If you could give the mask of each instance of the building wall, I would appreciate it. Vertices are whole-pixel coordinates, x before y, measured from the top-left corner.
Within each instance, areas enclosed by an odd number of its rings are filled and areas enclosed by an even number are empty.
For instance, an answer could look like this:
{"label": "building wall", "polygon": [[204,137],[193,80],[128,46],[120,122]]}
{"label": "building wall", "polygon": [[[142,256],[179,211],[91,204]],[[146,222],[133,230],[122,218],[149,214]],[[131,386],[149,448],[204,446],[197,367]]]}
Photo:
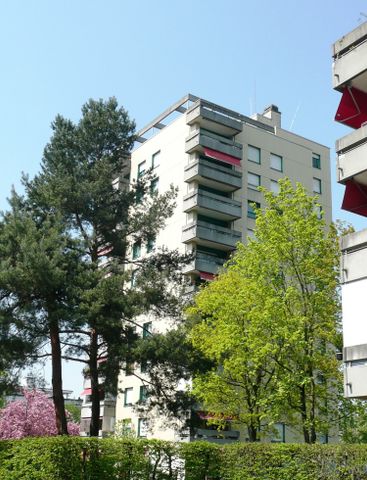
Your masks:
{"label": "building wall", "polygon": [[[247,211],[248,200],[258,202],[263,206],[263,194],[248,185],[248,172],[261,176],[261,184],[270,190],[272,180],[278,180],[287,175],[293,183],[300,180],[313,195],[313,177],[321,179],[321,189],[320,202],[323,208],[326,221],[331,221],[330,161],[328,148],[280,128],[281,115],[276,111],[271,111],[252,119],[213,105],[209,117],[222,114],[224,130],[238,123],[240,131],[232,139],[243,146],[241,166],[233,167],[235,171],[242,172],[242,185],[231,194],[232,199],[239,202],[242,207],[241,217],[230,222],[233,230],[241,232],[243,242],[255,227],[255,219],[248,218]],[[200,119],[189,126],[186,122],[189,114],[183,114],[133,151],[131,161],[131,181],[137,180],[138,166],[145,160],[146,169],[150,168],[153,155],[160,150],[160,162],[154,172],[159,179],[159,192],[163,193],[173,184],[178,190],[174,215],[167,220],[166,226],[157,237],[157,246],[166,246],[170,249],[178,248],[182,252],[197,248],[195,241],[186,244],[182,243],[182,228],[197,218],[197,212],[184,213],[184,196],[198,188],[198,181],[184,182],[185,166],[199,158],[200,152],[185,153],[188,147],[186,140],[188,136],[192,136],[203,124]],[[137,412],[133,408],[135,403],[139,401],[139,394],[142,383],[138,378],[121,372],[118,385],[121,392],[116,399],[116,420],[129,422],[135,432],[139,433],[139,420]],[[157,418],[153,428],[149,433],[144,430],[143,435],[170,440],[177,439],[174,429],[167,428]],[[165,319],[157,320],[150,316],[141,318],[141,322],[152,322],[152,332],[163,331],[169,327],[169,321]],[[248,145],[261,149],[261,164],[248,161]],[[270,154],[280,155],[283,159],[281,172],[271,169],[270,162]],[[320,155],[321,169],[312,167],[312,154]],[[131,405],[125,405],[125,389],[133,389],[131,393]],[[194,282],[198,275],[196,270],[189,273]],[[144,377],[139,365],[135,365],[138,376]],[[289,432],[285,435],[293,439],[293,433]],[[205,128],[210,127],[210,121],[206,121]],[[240,436],[244,441],[245,433],[241,432]],[[205,433],[212,439],[210,431]],[[226,251],[230,254],[231,249],[226,247]],[[236,435],[227,434],[231,438]]]}

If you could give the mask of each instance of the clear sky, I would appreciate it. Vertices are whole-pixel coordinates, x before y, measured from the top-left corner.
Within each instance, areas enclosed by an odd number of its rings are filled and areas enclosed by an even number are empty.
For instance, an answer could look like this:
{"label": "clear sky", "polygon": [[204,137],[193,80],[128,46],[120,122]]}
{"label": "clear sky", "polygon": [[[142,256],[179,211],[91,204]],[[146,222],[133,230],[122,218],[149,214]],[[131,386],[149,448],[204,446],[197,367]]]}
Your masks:
{"label": "clear sky", "polygon": [[[367,224],[363,218],[339,210],[344,189],[335,183],[335,139],[349,132],[347,127],[336,124],[333,120],[340,97],[331,87],[331,44],[367,19],[367,2],[360,0],[173,0],[27,0],[3,0],[0,4],[0,58],[1,66],[0,85],[1,105],[0,128],[0,209],[7,209],[6,199],[13,183],[18,190],[22,170],[32,176],[38,171],[43,149],[50,135],[50,124],[57,113],[78,121],[81,105],[91,98],[105,98],[114,95],[136,121],[139,129],[167,107],[188,92],[248,115],[272,103],[277,105],[282,113],[282,126],[287,129],[293,124],[292,131],[331,147],[334,217],[350,221],[358,229],[365,228]],[[73,389],[77,395],[82,389],[75,367],[67,367],[64,387]]]}

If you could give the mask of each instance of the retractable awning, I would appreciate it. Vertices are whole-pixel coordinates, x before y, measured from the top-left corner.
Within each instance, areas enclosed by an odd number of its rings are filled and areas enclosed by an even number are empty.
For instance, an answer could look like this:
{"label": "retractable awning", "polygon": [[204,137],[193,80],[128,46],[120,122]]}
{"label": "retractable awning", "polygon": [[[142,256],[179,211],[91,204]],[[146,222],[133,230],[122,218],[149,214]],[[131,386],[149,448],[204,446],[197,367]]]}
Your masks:
{"label": "retractable awning", "polygon": [[214,274],[206,272],[201,272],[200,270],[199,274],[201,279],[208,281],[212,281],[214,278]]}
{"label": "retractable awning", "polygon": [[227,163],[238,166],[242,165],[240,159],[233,156],[208,148],[204,148],[204,152],[205,156]]}
{"label": "retractable awning", "polygon": [[347,86],[344,90],[339,106],[336,113],[335,120],[356,129],[361,127],[362,123],[367,122],[367,93],[352,87]]}
{"label": "retractable awning", "polygon": [[345,183],[346,187],[345,191],[342,205],[342,209],[367,217],[367,186],[356,182],[354,180],[350,180]]}
{"label": "retractable awning", "polygon": [[83,390],[80,394],[81,396],[86,395],[91,395],[92,390],[91,388],[87,388]]}

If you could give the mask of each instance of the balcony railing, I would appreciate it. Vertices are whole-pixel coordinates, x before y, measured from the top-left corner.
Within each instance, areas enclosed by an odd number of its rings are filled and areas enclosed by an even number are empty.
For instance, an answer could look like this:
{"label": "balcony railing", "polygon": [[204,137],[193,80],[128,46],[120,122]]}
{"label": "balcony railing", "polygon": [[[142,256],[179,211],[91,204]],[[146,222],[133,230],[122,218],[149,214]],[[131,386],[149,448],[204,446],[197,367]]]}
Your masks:
{"label": "balcony railing", "polygon": [[212,105],[202,100],[198,100],[188,111],[186,115],[187,124],[192,125],[197,122],[202,127],[220,134],[229,136],[237,134],[242,131],[242,123],[240,119],[233,118],[228,111],[220,107],[216,108]]}
{"label": "balcony railing", "polygon": [[235,141],[208,131],[199,129],[192,132],[190,136],[186,140],[186,153],[191,153],[195,151],[204,152],[204,148],[216,151],[237,159],[242,159],[242,144],[235,142]]}
{"label": "balcony railing", "polygon": [[226,260],[217,256],[196,251],[194,260],[184,267],[183,270],[184,273],[194,273],[205,272],[213,274],[217,274],[219,269],[222,268]]}
{"label": "balcony railing", "polygon": [[211,162],[203,158],[199,158],[185,167],[184,180],[188,183],[196,181],[203,185],[204,185],[221,190],[231,192],[240,189],[242,185],[242,173],[236,170],[230,169]]}
{"label": "balcony railing", "polygon": [[183,227],[182,242],[187,243],[195,242],[199,244],[224,250],[231,250],[235,249],[236,245],[241,239],[241,232],[199,220],[197,220]]}
{"label": "balcony railing", "polygon": [[343,183],[347,180],[353,177],[358,183],[367,184],[367,125],[363,125],[362,127],[341,138],[336,142],[337,160],[338,182]]}
{"label": "balcony railing", "polygon": [[195,211],[201,214],[214,217],[223,220],[229,221],[237,219],[241,217],[241,203],[235,200],[203,190],[198,189],[190,193],[184,197],[184,211],[187,212]]}

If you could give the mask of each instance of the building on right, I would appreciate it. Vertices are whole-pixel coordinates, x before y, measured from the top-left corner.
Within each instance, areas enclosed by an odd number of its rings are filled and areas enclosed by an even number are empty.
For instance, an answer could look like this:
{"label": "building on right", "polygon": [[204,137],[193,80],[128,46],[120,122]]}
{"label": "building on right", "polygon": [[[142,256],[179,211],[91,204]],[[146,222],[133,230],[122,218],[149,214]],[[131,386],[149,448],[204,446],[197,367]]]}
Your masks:
{"label": "building on right", "polygon": [[[336,141],[337,165],[337,181],[345,187],[342,209],[367,217],[367,22],[365,22],[333,44],[333,88],[343,94],[334,119],[354,129],[349,133]],[[346,397],[367,399],[367,317],[365,300],[367,296],[367,229],[344,236],[341,242],[342,257],[341,264],[343,327],[344,392]]]}

